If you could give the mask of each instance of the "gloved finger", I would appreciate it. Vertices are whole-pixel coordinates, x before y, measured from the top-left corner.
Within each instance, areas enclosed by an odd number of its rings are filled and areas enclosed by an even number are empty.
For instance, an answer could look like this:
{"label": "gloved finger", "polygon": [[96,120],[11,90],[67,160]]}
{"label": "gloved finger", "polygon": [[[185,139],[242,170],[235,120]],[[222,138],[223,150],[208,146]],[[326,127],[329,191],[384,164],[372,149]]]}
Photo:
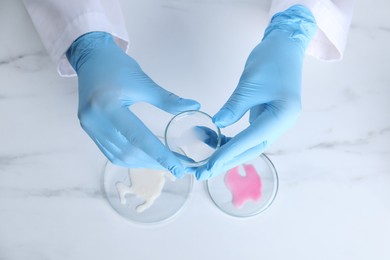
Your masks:
{"label": "gloved finger", "polygon": [[93,113],[89,110],[87,115],[84,115],[87,113],[85,113],[81,116],[80,116],[82,113],[79,112],[80,123],[80,124],[82,128],[95,143],[101,151],[106,157],[108,159],[112,158],[114,157],[114,153],[119,151],[119,148],[117,147],[113,144],[108,141],[108,138],[99,138],[97,137],[97,133],[99,133],[101,128],[106,126],[110,124],[109,121],[104,119],[105,118],[100,118]]}
{"label": "gloved finger", "polygon": [[238,134],[214,153],[206,164],[203,169],[199,169],[199,171],[213,171],[213,169],[219,169],[228,162],[254,147],[260,145],[261,143],[270,144],[290,125],[293,120],[289,117],[289,113],[283,111],[279,111],[280,107],[275,104],[267,104],[264,110],[250,126]]}
{"label": "gloved finger", "polygon": [[[106,145],[104,139],[99,140],[98,138],[94,137],[92,139],[98,147],[103,154],[104,154],[106,158],[112,162],[112,159],[115,158],[115,157],[111,149],[112,144]],[[116,150],[116,146],[114,149]]]}
{"label": "gloved finger", "polygon": [[[112,143],[114,142],[109,142],[106,138],[98,138],[94,140],[96,144],[99,142],[105,151],[108,151],[108,154],[103,152],[102,148],[98,145],[101,150],[112,163],[116,165],[128,168],[146,168],[160,170],[166,170],[162,165],[157,162],[138,148],[132,146],[127,143],[121,143],[117,146]],[[113,145],[114,146],[120,149],[113,149]]]}
{"label": "gloved finger", "polygon": [[184,174],[184,168],[180,162],[168,148],[162,144],[158,138],[153,134],[127,107],[123,107],[110,114],[110,119],[115,128],[122,137],[127,139],[129,143],[138,148],[144,152],[153,159],[159,163],[165,168],[172,172],[175,176],[181,178]]}
{"label": "gloved finger", "polygon": [[205,176],[202,178],[208,178],[214,173],[219,171],[224,168],[224,165],[233,160],[240,155],[261,144],[263,141],[256,142],[257,136],[254,136],[253,130],[254,130],[252,126],[250,126],[244,130],[231,139],[231,140],[217,150],[213,154],[205,165],[199,167],[196,172],[196,177],[199,178],[202,176]]}
{"label": "gloved finger", "polygon": [[261,153],[265,150],[267,146],[267,142],[264,142],[260,144],[251,148],[243,153],[235,157],[219,167],[220,168],[215,168],[215,167],[207,171],[207,167],[200,167],[196,169],[195,175],[198,181],[199,180],[205,180],[214,177],[227,171],[237,166],[253,159],[261,155]]}
{"label": "gloved finger", "polygon": [[[212,148],[214,149],[217,148],[218,140],[218,136],[216,132],[209,128],[204,126],[196,126],[195,130],[201,133],[198,135],[203,137],[201,140]],[[221,146],[228,142],[231,138],[232,137],[228,137],[222,134],[220,134],[220,146]]]}
{"label": "gloved finger", "polygon": [[254,122],[265,109],[265,104],[263,104],[255,106],[250,109],[249,122],[251,125]]}
{"label": "gloved finger", "polygon": [[175,152],[172,153],[175,155],[175,156],[183,161],[187,162],[188,163],[195,163],[195,161],[191,158],[190,158],[185,155]]}
{"label": "gloved finger", "polygon": [[157,169],[164,170],[165,168],[141,150],[137,148],[130,144],[126,139],[119,135],[117,131],[108,120],[106,120],[100,116],[100,120],[96,120],[93,122],[100,122],[104,121],[104,124],[100,123],[95,124],[91,125],[82,125],[83,128],[91,138],[106,157],[110,161],[114,164],[120,166],[128,168],[144,168]]}
{"label": "gloved finger", "polygon": [[200,110],[200,105],[197,101],[190,99],[185,99],[178,96],[173,93],[166,90],[155,83],[151,79],[148,85],[144,87],[148,88],[144,90],[145,96],[145,101],[165,111],[174,115],[187,110]]}
{"label": "gloved finger", "polygon": [[245,83],[240,81],[240,82],[235,90],[228,100],[219,111],[215,114],[213,118],[213,122],[219,127],[225,127],[230,125],[236,122],[253,106],[267,102],[268,100],[265,99],[265,95],[263,96],[259,96],[258,91],[259,87],[249,83]]}

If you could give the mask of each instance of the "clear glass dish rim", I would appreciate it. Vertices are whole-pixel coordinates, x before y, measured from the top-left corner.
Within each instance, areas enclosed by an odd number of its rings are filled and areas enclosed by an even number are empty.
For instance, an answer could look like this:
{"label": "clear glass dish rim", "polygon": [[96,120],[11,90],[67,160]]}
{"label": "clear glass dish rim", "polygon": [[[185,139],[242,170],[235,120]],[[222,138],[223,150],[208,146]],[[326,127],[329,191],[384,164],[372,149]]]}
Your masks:
{"label": "clear glass dish rim", "polygon": [[273,163],[266,154],[262,154],[257,157],[264,157],[265,159],[269,164],[272,169],[273,174],[275,178],[274,190],[272,196],[269,200],[266,205],[259,210],[245,216],[226,212],[226,211],[221,208],[214,199],[211,194],[209,180],[207,180],[207,190],[209,197],[218,209],[224,213],[230,216],[237,218],[249,218],[258,215],[263,212],[270,207],[273,203],[277,195],[279,188],[279,180],[278,173]]}
{"label": "clear glass dish rim", "polygon": [[[208,117],[217,130],[217,144],[215,150],[219,149],[219,148],[221,144],[221,132],[220,128],[216,125],[214,123],[212,120],[212,117],[208,114],[202,111],[198,110],[187,110],[177,114],[173,117],[171,119],[168,123],[165,129],[164,134],[164,141],[167,148],[172,151],[168,144],[167,137],[168,130],[172,123],[176,120],[191,113],[199,113]],[[187,162],[184,161],[179,158],[178,159],[186,165],[192,167],[197,167],[202,165],[206,163],[210,157],[209,157],[195,163],[191,163]]]}
{"label": "clear glass dish rim", "polygon": [[[107,194],[104,183],[105,178],[105,174],[107,166],[110,163],[116,166],[117,166],[108,160],[107,159],[104,165],[102,173],[101,182],[101,188],[103,191],[103,195],[107,204],[108,204],[110,208],[114,210],[116,214],[130,223],[138,226],[151,227],[152,227],[169,223],[171,221],[176,218],[179,214],[181,214],[188,204],[188,202],[192,196],[194,185],[194,177],[192,174],[190,177],[190,188],[187,199],[185,201],[181,206],[180,209],[170,216],[164,219],[158,221],[152,222],[142,222],[134,220],[131,219],[124,216],[110,203],[108,194]],[[118,166],[119,167],[125,168],[127,167]]]}

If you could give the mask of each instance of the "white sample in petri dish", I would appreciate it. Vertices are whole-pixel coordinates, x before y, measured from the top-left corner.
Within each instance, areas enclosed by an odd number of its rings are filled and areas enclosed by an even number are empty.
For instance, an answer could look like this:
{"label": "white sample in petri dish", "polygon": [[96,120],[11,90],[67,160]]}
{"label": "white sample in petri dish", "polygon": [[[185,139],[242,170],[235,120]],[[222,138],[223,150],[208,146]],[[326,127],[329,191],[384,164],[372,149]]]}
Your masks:
{"label": "white sample in petri dish", "polygon": [[278,177],[276,169],[268,157],[263,154],[254,159],[207,180],[207,187],[210,198],[219,209],[229,215],[236,217],[248,217],[256,215],[262,212],[270,206],[276,197],[278,189]]}
{"label": "white sample in petri dish", "polygon": [[[201,111],[193,110],[185,111],[174,116],[169,122],[165,130],[165,144],[181,161],[185,166],[196,167],[206,163],[210,156],[219,148],[221,141],[221,136],[220,129],[212,122],[212,118],[207,114]],[[208,136],[204,133],[205,128],[208,132],[212,132],[215,136],[215,149],[206,143]]]}
{"label": "white sample in petri dish", "polygon": [[117,166],[108,161],[105,166],[103,178],[103,186],[107,201],[115,211],[128,220],[141,224],[156,224],[165,222],[171,219],[178,214],[186,203],[192,190],[193,184],[193,175],[187,175],[180,179],[176,179],[170,172],[162,170],[142,169],[131,169]]}

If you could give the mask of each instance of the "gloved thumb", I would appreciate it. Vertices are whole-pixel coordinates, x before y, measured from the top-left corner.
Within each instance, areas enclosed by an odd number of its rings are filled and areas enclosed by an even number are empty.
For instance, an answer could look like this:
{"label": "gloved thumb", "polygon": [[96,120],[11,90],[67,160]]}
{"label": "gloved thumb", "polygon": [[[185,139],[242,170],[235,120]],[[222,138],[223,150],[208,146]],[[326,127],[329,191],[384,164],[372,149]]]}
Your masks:
{"label": "gloved thumb", "polygon": [[225,127],[230,125],[238,121],[251,107],[253,102],[250,98],[250,95],[243,93],[239,85],[233,93],[228,100],[219,111],[215,114],[213,118],[213,122],[219,127]]}
{"label": "gloved thumb", "polygon": [[168,91],[154,83],[154,85],[151,89],[150,93],[148,93],[148,101],[153,105],[167,112],[172,114],[176,114],[188,110],[197,110],[200,108],[200,104],[196,101],[191,99],[185,99],[178,96],[173,93]]}

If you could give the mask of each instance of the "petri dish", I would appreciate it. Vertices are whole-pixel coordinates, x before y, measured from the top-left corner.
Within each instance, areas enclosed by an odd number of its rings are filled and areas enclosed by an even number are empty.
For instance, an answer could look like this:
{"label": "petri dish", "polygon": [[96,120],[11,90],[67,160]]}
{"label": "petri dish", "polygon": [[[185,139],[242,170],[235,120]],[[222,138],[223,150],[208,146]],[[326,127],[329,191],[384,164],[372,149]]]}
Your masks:
{"label": "petri dish", "polygon": [[277,195],[278,187],[278,177],[277,172],[272,162],[266,155],[263,154],[258,157],[212,178],[207,181],[207,189],[211,199],[220,210],[229,215],[242,218],[254,216],[266,210],[272,203]]}
{"label": "petri dish", "polygon": [[[207,162],[210,156],[219,148],[221,141],[221,134],[220,130],[213,122],[211,117],[207,114],[201,111],[193,110],[192,110],[179,113],[170,120],[166,128],[164,137],[166,146],[178,157],[185,166],[192,167],[197,167]],[[205,132],[214,134],[213,146],[208,145],[206,141],[209,137]]]}
{"label": "petri dish", "polygon": [[179,214],[189,198],[193,187],[193,175],[185,175],[182,179],[177,179],[167,171],[146,169],[133,169],[117,166],[108,161],[105,166],[103,177],[103,187],[106,198],[110,205],[119,215],[132,222],[139,224],[157,224],[166,222]]}

